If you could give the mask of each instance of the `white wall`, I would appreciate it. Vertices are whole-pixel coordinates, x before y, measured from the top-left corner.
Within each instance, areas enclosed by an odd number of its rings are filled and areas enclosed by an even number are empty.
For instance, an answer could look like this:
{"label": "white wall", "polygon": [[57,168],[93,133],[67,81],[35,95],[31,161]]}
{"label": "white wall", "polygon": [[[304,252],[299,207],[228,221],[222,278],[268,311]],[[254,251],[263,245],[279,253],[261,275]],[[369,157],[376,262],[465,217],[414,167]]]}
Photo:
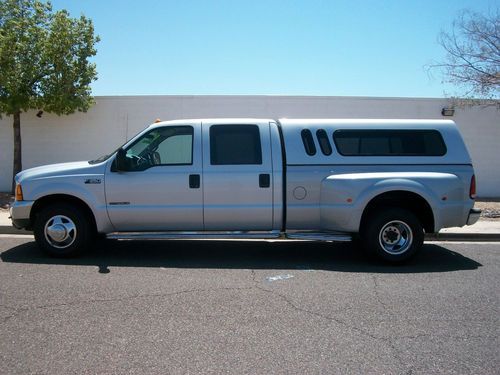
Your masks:
{"label": "white wall", "polygon": [[[310,118],[394,118],[441,119],[441,109],[449,103],[445,99],[330,97],[263,96],[127,96],[123,97],[96,97],[96,105],[87,112],[60,117],[45,113],[39,119],[34,111],[23,113],[21,117],[23,160],[23,168],[64,161],[87,160],[112,151],[126,140],[158,118],[164,120],[188,118],[219,117]],[[474,162],[478,186],[478,195],[482,197],[500,197],[500,111],[494,107],[457,108],[452,118],[459,126]],[[12,118],[4,116],[0,121],[0,191],[9,191],[12,172]]]}

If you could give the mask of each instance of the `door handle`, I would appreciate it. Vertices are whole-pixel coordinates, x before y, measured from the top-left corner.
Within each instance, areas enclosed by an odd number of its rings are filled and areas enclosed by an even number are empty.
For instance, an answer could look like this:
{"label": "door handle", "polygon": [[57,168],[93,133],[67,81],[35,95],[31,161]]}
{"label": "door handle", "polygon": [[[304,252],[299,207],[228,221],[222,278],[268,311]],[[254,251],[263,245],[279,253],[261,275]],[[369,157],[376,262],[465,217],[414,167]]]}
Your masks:
{"label": "door handle", "polygon": [[189,187],[195,189],[201,188],[200,187],[200,175],[198,174],[193,174],[189,175]]}
{"label": "door handle", "polygon": [[259,177],[259,187],[262,188],[269,188],[270,186],[270,174],[260,174]]}

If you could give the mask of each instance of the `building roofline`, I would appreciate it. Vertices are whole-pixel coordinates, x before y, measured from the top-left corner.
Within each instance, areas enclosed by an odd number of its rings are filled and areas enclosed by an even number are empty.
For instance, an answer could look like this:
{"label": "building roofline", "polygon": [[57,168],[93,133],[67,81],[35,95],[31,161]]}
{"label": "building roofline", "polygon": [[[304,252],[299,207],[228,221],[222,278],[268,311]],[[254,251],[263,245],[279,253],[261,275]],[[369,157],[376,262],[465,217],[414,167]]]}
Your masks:
{"label": "building roofline", "polygon": [[153,99],[162,99],[173,98],[184,99],[207,98],[215,98],[251,99],[265,99],[269,98],[290,99],[326,99],[349,100],[388,100],[417,101],[449,101],[454,99],[449,98],[425,97],[388,97],[366,96],[335,96],[313,95],[243,95],[208,95],[202,94],[204,95],[101,95],[95,95],[95,99],[146,99],[144,98]]}

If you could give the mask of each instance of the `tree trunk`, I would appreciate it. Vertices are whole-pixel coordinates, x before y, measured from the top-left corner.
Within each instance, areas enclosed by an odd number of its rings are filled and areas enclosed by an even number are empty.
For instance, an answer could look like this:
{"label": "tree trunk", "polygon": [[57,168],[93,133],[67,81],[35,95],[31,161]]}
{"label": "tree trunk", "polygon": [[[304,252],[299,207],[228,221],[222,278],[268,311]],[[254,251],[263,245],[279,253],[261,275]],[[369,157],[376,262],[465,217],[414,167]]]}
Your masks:
{"label": "tree trunk", "polygon": [[21,112],[19,110],[13,114],[13,124],[14,146],[13,164],[12,187],[12,194],[15,194],[15,175],[22,170],[22,160],[21,137],[21,131],[20,116]]}

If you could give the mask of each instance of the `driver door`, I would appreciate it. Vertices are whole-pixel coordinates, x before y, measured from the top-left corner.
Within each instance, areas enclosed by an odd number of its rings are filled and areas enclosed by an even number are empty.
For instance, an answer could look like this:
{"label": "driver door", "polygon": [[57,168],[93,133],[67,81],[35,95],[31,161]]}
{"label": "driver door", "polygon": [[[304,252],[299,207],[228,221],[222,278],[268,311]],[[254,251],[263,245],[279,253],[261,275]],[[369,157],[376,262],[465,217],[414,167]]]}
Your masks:
{"label": "driver door", "polygon": [[172,125],[154,128],[144,134],[126,148],[126,171],[116,171],[112,164],[106,173],[105,185],[107,209],[109,217],[116,231],[157,231],[180,230],[203,230],[203,214],[201,180],[202,169],[201,154],[201,125],[193,123],[189,125]]}

